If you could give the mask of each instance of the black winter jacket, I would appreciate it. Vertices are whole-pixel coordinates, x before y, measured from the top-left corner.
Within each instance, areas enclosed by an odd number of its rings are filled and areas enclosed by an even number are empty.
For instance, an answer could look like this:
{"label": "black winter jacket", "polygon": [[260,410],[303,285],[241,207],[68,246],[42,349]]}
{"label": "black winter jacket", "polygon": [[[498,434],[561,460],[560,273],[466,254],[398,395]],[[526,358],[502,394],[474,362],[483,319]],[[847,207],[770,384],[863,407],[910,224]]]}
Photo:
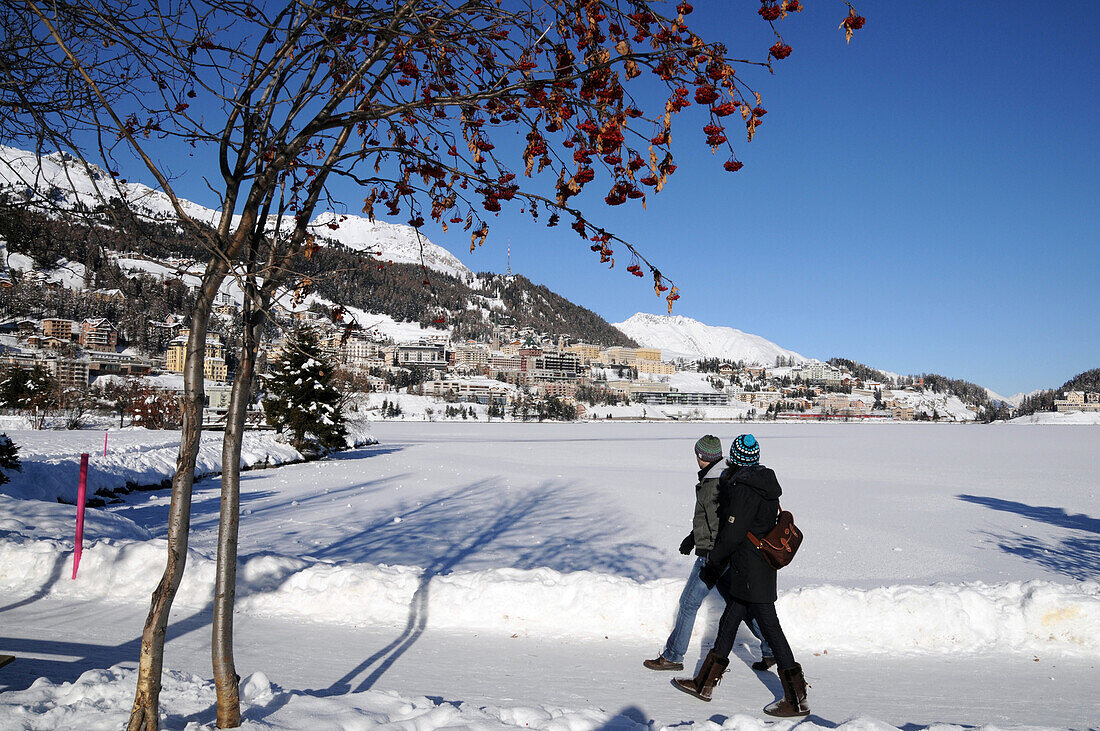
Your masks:
{"label": "black winter jacket", "polygon": [[746,467],[731,467],[724,472],[719,481],[719,513],[720,526],[715,546],[708,556],[708,564],[721,572],[728,563],[729,571],[721,580],[728,583],[729,592],[732,597],[751,603],[768,603],[777,600],[776,570],[770,567],[747,538],[747,533],[751,531],[758,536],[764,535],[776,524],[782,490],[773,471],[761,465]]}

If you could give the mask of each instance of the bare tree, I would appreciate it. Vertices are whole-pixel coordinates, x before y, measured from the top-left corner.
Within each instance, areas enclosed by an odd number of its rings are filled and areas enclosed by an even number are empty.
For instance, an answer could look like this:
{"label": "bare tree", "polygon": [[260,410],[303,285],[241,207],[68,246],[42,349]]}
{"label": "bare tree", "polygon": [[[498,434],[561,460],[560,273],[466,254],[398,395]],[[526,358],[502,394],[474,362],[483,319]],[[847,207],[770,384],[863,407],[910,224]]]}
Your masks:
{"label": "bare tree", "polygon": [[[259,332],[271,300],[288,290],[301,297],[311,284],[296,268],[316,251],[325,228],[339,228],[339,218],[325,219],[319,232],[310,225],[318,206],[339,209],[329,187],[340,177],[360,186],[363,212],[372,218],[377,207],[419,229],[427,219],[468,232],[472,249],[487,239],[490,217],[510,203],[550,227],[563,217],[603,263],[615,264],[614,248],[625,249],[630,274],[648,278],[671,310],[679,291],[634,246],[596,224],[572,201],[588,185],[607,186],[604,202],[615,207],[660,191],[676,169],[672,152],[673,121],[685,109],[695,105],[706,146],[729,153],[722,165],[733,173],[741,167],[726,133],[729,119],[738,120],[750,141],[765,112],[761,98],[737,73],[737,66],[770,67],[791,52],[780,36],[759,60],[734,60],[723,44],[706,40],[689,28],[690,3],[680,2],[668,16],[651,0],[464,1],[460,0],[292,0],[278,10],[240,0],[104,0],[91,6],[62,0],[27,0],[0,17],[19,30],[17,64],[0,67],[0,114],[20,120],[22,136],[62,142],[101,162],[110,173],[107,196],[125,197],[116,170],[135,158],[154,179],[179,221],[209,253],[193,307],[184,382],[182,439],[172,486],[166,570],[153,598],[142,639],[138,684],[129,729],[157,729],[164,637],[170,608],[184,570],[193,479],[203,404],[203,354],[213,299],[227,276],[238,278],[246,295],[243,345],[226,431],[213,650],[219,727],[239,726],[240,714],[232,652],[232,614],[238,521],[240,438],[252,383]],[[216,157],[219,177],[206,181],[218,197],[219,213],[213,220],[199,220],[173,189],[174,158],[183,144]],[[802,8],[798,0],[764,0],[757,12],[769,25]],[[69,110],[49,103],[51,85],[78,103]],[[852,10],[842,26],[849,33],[863,22]],[[32,97],[13,88],[17,79],[31,80]]]}

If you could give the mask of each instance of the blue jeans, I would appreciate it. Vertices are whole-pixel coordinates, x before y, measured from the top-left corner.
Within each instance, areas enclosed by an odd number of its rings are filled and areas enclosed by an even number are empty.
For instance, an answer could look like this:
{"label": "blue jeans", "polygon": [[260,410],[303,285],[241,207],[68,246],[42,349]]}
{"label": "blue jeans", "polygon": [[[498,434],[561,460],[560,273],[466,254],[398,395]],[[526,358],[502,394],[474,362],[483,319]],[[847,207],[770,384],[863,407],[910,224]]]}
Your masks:
{"label": "blue jeans", "polygon": [[[681,594],[675,626],[669,636],[661,655],[670,662],[682,662],[686,653],[693,629],[697,613],[703,601],[711,591],[701,579],[699,575],[706,562],[706,557],[697,557]],[[772,651],[761,634],[755,618],[746,618],[746,623],[753,635],[760,639],[762,654],[766,656],[772,656]],[[718,587],[723,586],[720,581]]]}

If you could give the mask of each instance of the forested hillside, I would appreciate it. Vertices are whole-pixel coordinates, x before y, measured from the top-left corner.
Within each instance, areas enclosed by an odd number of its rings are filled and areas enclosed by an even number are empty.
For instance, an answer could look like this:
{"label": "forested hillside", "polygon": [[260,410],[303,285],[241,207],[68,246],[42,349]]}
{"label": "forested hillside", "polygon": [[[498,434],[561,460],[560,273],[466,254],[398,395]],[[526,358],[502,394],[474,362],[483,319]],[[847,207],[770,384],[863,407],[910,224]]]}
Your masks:
{"label": "forested hillside", "polygon": [[[119,289],[124,296],[117,301],[102,301],[87,294],[17,280],[0,303],[0,314],[6,317],[108,317],[119,329],[121,338],[150,352],[163,349],[162,332],[147,325],[150,320],[161,321],[171,313],[187,314],[189,307],[187,288],[178,280],[163,281],[151,275],[121,270],[114,260],[118,256],[138,256],[154,260],[174,258],[202,260],[202,250],[173,226],[149,224],[105,215],[97,216],[111,225],[59,220],[5,205],[0,200],[0,238],[6,240],[9,252],[30,256],[38,269],[49,270],[60,263],[81,265],[85,268],[80,283],[86,290]],[[329,245],[295,263],[303,277],[309,277],[308,290],[336,304],[349,305],[399,320],[431,325],[440,319],[460,338],[488,337],[493,325],[509,324],[605,345],[634,345],[633,341],[592,312],[523,277],[482,274],[466,280],[403,262],[383,265],[343,246]]]}

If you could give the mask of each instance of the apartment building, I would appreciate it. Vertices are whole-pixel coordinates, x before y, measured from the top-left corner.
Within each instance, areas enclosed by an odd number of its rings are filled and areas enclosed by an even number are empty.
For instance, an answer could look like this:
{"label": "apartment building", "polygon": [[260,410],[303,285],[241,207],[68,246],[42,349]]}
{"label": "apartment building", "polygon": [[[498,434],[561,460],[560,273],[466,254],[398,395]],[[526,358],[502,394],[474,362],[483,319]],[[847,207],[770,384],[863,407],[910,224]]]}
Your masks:
{"label": "apartment building", "polygon": [[486,345],[478,343],[462,343],[454,346],[454,363],[456,367],[462,365],[471,365],[477,367],[489,367],[490,351]]}
{"label": "apartment building", "polygon": [[395,365],[405,367],[412,366],[426,368],[446,368],[448,363],[444,344],[440,343],[422,341],[418,343],[398,345],[395,354]]}
{"label": "apartment building", "polygon": [[1095,392],[1075,391],[1067,391],[1065,399],[1059,399],[1055,400],[1055,410],[1060,412],[1077,411],[1100,411],[1100,393]]}
{"label": "apartment building", "polygon": [[635,366],[639,374],[662,375],[668,375],[675,374],[677,370],[674,364],[655,360],[646,359],[642,360],[638,360]]}
{"label": "apartment building", "polygon": [[[219,335],[213,334],[208,334],[204,354],[204,378],[215,381],[224,382],[228,377],[224,346]],[[165,370],[174,373],[183,373],[185,368],[188,348],[189,330],[185,329],[169,343],[166,353],[165,362]]]}
{"label": "apartment building", "polygon": [[424,383],[424,394],[442,398],[448,396],[452,396],[460,401],[475,402],[483,404],[497,403],[502,404],[507,402],[515,391],[513,386],[488,378],[473,378],[471,379],[443,379],[435,380]]}
{"label": "apartment building", "polygon": [[575,343],[564,348],[565,351],[574,353],[578,355],[583,363],[587,363],[595,360],[599,360],[601,351],[600,346],[584,343]]}
{"label": "apartment building", "polygon": [[47,318],[42,321],[42,326],[43,334],[48,338],[56,338],[67,342],[71,342],[76,339],[77,333],[76,322],[68,319],[54,318]]}
{"label": "apartment building", "polygon": [[90,350],[114,350],[117,346],[117,331],[111,323],[105,318],[85,319],[80,325],[79,342],[81,347]]}
{"label": "apartment building", "polygon": [[729,406],[729,396],[721,392],[705,392],[657,391],[637,391],[634,398],[643,404],[650,405],[705,406]]}
{"label": "apartment building", "polygon": [[638,358],[637,353],[637,349],[618,346],[615,346],[600,352],[600,360],[606,365],[612,365],[633,366]]}

